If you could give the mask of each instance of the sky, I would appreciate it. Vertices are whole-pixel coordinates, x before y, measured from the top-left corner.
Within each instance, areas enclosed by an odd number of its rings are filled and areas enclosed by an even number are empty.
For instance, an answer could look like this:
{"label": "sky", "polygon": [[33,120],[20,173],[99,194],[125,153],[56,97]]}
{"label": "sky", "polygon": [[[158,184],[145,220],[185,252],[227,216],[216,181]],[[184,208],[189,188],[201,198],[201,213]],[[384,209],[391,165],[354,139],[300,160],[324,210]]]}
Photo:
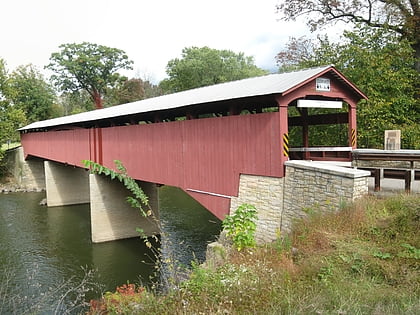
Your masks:
{"label": "sky", "polygon": [[0,58],[6,61],[7,70],[12,71],[20,65],[34,64],[42,72],[52,53],[60,51],[59,44],[89,42],[120,49],[126,52],[129,58],[134,61],[133,70],[123,74],[129,77],[139,77],[157,83],[166,77],[165,68],[169,60],[180,57],[184,47],[201,47],[206,46],[216,49],[226,49],[254,57],[256,66],[273,72],[277,71],[275,56],[286,44],[290,36],[298,37],[309,33],[308,28],[303,22],[289,22],[279,21],[279,16],[275,11],[276,0],[143,0],[1,0],[0,5]]}

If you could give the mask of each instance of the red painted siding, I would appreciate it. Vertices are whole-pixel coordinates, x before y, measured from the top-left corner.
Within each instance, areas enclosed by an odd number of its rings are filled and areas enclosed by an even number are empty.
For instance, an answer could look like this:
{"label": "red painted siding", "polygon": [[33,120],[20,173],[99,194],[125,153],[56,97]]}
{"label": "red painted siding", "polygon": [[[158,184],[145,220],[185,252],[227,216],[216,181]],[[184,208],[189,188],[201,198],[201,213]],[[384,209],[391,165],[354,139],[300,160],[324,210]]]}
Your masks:
{"label": "red painted siding", "polygon": [[228,196],[238,196],[239,177],[240,173],[280,177],[284,175],[281,163],[279,112],[253,115],[229,116],[225,117],[139,125],[135,125],[97,129],[81,129],[32,133],[22,134],[22,143],[26,154],[73,165],[80,166],[83,159],[93,159],[109,167],[114,167],[113,160],[121,160],[126,167],[130,176],[140,180],[181,187],[219,218],[223,218],[229,211],[229,198],[194,192],[190,190],[196,190]]}
{"label": "red painted siding", "polygon": [[40,157],[46,159],[77,166],[82,166],[81,160],[90,158],[89,130],[85,129],[76,129],[74,130],[57,131],[47,132],[41,132],[22,134],[21,139],[22,145],[24,149],[25,156],[30,155]]}

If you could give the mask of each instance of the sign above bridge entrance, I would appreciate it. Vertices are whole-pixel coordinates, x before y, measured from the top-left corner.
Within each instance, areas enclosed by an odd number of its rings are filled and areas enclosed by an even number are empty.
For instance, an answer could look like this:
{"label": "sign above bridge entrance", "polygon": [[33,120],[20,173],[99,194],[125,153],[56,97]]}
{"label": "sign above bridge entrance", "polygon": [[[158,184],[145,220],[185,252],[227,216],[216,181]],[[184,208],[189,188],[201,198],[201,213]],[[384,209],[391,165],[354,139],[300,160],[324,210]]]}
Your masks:
{"label": "sign above bridge entrance", "polygon": [[303,100],[298,100],[297,105],[297,107],[305,107],[310,108],[308,107],[315,108],[342,108],[342,102],[340,101],[332,101],[312,100],[307,100],[301,99]]}
{"label": "sign above bridge entrance", "polygon": [[317,78],[316,81],[316,90],[319,91],[330,91],[330,79],[326,78]]}

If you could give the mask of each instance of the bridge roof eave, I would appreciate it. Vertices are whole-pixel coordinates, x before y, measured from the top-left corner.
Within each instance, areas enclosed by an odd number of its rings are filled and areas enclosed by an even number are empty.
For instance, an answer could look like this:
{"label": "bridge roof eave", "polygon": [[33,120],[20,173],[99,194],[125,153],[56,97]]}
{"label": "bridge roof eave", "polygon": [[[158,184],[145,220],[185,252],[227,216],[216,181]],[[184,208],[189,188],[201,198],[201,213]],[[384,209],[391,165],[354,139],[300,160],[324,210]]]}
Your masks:
{"label": "bridge roof eave", "polygon": [[321,67],[302,70],[288,73],[274,74],[235,81],[180,92],[134,102],[67,116],[41,121],[35,122],[19,129],[22,132],[36,130],[50,129],[56,127],[78,125],[85,123],[92,124],[96,121],[101,121],[109,119],[132,116],[140,114],[173,110],[179,109],[185,107],[202,107],[212,103],[231,102],[235,100],[246,99],[257,97],[273,95],[283,95],[300,87],[311,80],[330,71],[349,84],[351,88],[364,98],[364,94],[353,85],[331,65]]}

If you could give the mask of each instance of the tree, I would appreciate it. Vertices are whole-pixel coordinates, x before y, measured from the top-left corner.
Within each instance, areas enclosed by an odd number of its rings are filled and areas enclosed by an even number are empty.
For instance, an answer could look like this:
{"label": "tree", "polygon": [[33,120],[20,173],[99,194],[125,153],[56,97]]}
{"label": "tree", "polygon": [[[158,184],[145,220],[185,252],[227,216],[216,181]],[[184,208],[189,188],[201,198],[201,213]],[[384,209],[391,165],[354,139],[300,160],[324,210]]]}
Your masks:
{"label": "tree", "polygon": [[84,90],[79,91],[67,92],[62,93],[59,98],[60,98],[60,103],[63,109],[63,114],[66,115],[74,114],[89,111],[94,109],[94,104],[91,99],[89,94]]}
{"label": "tree", "polygon": [[419,148],[420,142],[420,131],[418,127],[420,120],[420,106],[419,101],[416,97],[416,86],[419,76],[412,66],[414,57],[408,41],[400,40],[397,36],[382,29],[374,29],[367,27],[361,27],[352,32],[345,32],[343,37],[339,43],[331,43],[327,37],[319,37],[315,40],[301,39],[291,39],[285,50],[281,51],[276,57],[281,70],[297,69],[329,64],[334,64],[339,69],[355,84],[368,95],[369,100],[360,102],[358,107],[359,145],[367,147],[381,147],[383,142],[383,130],[388,129],[402,129],[402,142],[405,148]]}
{"label": "tree", "polygon": [[314,30],[329,23],[340,21],[364,24],[370,27],[383,29],[392,31],[399,34],[400,38],[408,41],[413,49],[415,58],[414,62],[416,71],[420,74],[420,5],[419,0],[331,0],[327,1],[323,0],[283,0],[277,7],[278,11],[282,13],[285,20],[294,20],[300,16],[306,16],[308,25]]}
{"label": "tree", "polygon": [[53,89],[45,80],[41,73],[32,65],[18,67],[10,76],[9,81],[9,89],[8,96],[15,106],[21,109],[25,112],[28,122],[32,122],[52,118],[57,116],[56,96]]}
{"label": "tree", "polygon": [[[0,58],[0,146],[9,140],[13,141],[17,141],[19,138],[19,134],[17,131],[18,128],[22,126],[26,123],[26,119],[25,114],[21,109],[13,105],[8,96],[11,90],[9,77],[4,60]],[[1,162],[3,154],[0,148],[0,161]]]}
{"label": "tree", "polygon": [[46,66],[46,68],[56,73],[51,77],[57,87],[64,92],[72,92],[81,90],[85,90],[90,96],[94,103],[96,108],[102,108],[103,97],[107,90],[116,86],[122,80],[126,79],[116,72],[121,69],[132,69],[132,62],[125,53],[124,51],[117,49],[91,43],[85,42],[81,44],[66,44],[60,45],[61,51],[53,53],[50,58],[51,63]]}
{"label": "tree", "polygon": [[116,87],[112,89],[107,93],[108,95],[105,103],[109,103],[113,105],[119,104],[123,104],[132,102],[144,99],[145,97],[144,84],[142,80],[134,78],[132,79],[126,80],[120,84]]}
{"label": "tree", "polygon": [[160,86],[154,84],[149,80],[143,80],[143,85],[146,99],[163,95],[163,92]]}
{"label": "tree", "polygon": [[252,57],[248,57],[241,53],[235,53],[229,50],[218,50],[207,47],[197,48],[199,47],[191,47],[182,49],[182,55],[181,59],[176,58],[169,61],[166,68],[166,72],[169,78],[162,81],[160,86],[164,92],[168,93],[181,91],[205,86],[267,74],[267,71],[261,69],[256,66]]}

